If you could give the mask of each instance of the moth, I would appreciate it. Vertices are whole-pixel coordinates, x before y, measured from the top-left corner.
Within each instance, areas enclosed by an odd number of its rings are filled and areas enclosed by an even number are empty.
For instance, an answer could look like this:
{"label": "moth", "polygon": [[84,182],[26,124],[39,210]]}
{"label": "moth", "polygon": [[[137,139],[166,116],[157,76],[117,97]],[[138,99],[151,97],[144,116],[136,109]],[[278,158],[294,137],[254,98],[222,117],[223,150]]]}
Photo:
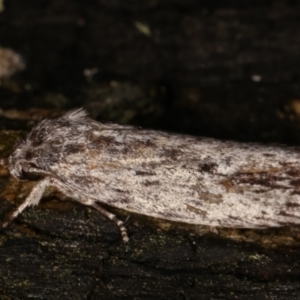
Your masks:
{"label": "moth", "polygon": [[37,183],[22,205],[17,208],[3,224],[4,227],[27,207],[37,205],[48,186],[53,186],[66,195],[84,204],[95,208],[118,225],[124,242],[128,241],[127,231],[122,221],[118,220],[116,216],[104,209],[101,204],[152,217],[191,224],[200,224],[215,227],[248,228],[261,228],[283,226],[300,223],[300,152],[298,147],[272,146],[232,142],[163,132],[113,124],[103,124],[90,119],[83,109],[73,110],[58,118],[44,120],[35,126],[25,139],[17,144],[9,158],[0,162],[7,165],[11,175],[20,180],[36,180]]}

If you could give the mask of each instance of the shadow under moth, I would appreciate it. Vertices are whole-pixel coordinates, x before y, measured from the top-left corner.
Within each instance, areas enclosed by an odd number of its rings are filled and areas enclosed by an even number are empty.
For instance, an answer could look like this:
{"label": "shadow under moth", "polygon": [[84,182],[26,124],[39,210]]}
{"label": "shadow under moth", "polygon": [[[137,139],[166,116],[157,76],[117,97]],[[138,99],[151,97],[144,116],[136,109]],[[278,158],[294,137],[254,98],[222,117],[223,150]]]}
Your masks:
{"label": "shadow under moth", "polygon": [[34,127],[25,140],[19,142],[8,159],[2,159],[1,163],[7,165],[11,175],[21,180],[37,180],[37,183],[22,205],[17,208],[3,224],[4,227],[27,207],[37,205],[48,186],[53,186],[66,195],[82,203],[93,207],[112,220],[119,226],[124,243],[128,241],[127,231],[123,223],[112,214],[101,207],[101,203],[136,213],[158,218],[186,223],[206,225],[214,227],[249,228],[261,228],[283,226],[300,223],[300,149],[296,147],[280,147],[241,143],[148,130],[127,126],[99,123],[89,118],[84,110],[78,109],[69,112],[59,118],[43,120]]}

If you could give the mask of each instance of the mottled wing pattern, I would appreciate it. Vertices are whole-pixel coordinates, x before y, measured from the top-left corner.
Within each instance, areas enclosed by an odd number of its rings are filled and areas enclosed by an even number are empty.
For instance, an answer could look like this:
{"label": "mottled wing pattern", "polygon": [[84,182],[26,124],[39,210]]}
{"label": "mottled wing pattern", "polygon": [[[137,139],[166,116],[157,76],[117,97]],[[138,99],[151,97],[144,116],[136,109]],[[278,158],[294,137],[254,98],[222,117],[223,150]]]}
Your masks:
{"label": "mottled wing pattern", "polygon": [[69,145],[68,153],[55,167],[54,174],[60,174],[60,170],[68,168],[72,175],[64,178],[66,185],[70,187],[69,195],[82,202],[87,201],[103,203],[130,211],[159,218],[189,223],[213,226],[254,228],[285,225],[289,223],[300,223],[299,198],[300,181],[294,179],[299,175],[299,163],[300,155],[298,149],[290,148],[266,147],[250,144],[245,144],[179,135],[153,131],[141,130],[131,127],[113,125],[104,125],[91,121],[92,125],[82,138],[79,135],[75,145]]}

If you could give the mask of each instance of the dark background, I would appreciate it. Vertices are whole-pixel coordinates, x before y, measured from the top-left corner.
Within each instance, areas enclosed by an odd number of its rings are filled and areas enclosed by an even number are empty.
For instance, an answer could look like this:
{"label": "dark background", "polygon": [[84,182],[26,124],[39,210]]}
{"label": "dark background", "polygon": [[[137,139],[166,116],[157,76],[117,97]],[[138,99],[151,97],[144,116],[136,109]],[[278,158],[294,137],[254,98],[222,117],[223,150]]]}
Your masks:
{"label": "dark background", "polygon": [[[197,134],[232,139],[292,143],[299,143],[299,118],[300,70],[299,66],[300,32],[300,5],[298,1],[160,1],[89,1],[39,0],[33,1],[12,0],[4,2],[6,8],[0,15],[0,45],[9,47],[22,54],[27,64],[27,70],[19,75],[21,89],[17,95],[4,87],[0,90],[1,108],[46,107],[50,109],[65,109],[85,105],[98,119],[110,120]],[[89,83],[83,73],[84,69],[98,68],[98,72]],[[149,37],[136,28],[137,22],[147,25],[151,32]],[[112,80],[118,82],[122,88],[111,87]],[[114,100],[107,104],[108,96]],[[258,75],[261,81],[255,81]]]}
{"label": "dark background", "polygon": [[[16,138],[29,130],[38,118],[59,114],[71,108],[83,106],[97,119],[224,139],[300,145],[300,1],[239,1],[153,0],[149,1],[99,0],[90,1],[42,0],[6,0],[4,11],[0,13],[0,46],[11,48],[22,55],[26,63],[26,70],[1,81],[0,91],[2,156],[9,154]],[[28,209],[6,230],[0,233],[0,299],[300,299],[299,228],[273,229],[257,232],[246,230],[220,230],[219,235],[210,232],[202,236],[194,230],[168,223],[163,225],[147,218],[131,216],[128,225],[131,242],[126,246],[122,244],[117,228],[98,213],[80,205],[56,201],[61,195],[51,194],[37,209]],[[2,198],[2,215],[23,199],[31,188],[16,183],[6,173],[1,177]],[[97,69],[97,73],[91,77],[84,76],[84,70]],[[124,212],[120,212],[123,220],[128,215]]]}

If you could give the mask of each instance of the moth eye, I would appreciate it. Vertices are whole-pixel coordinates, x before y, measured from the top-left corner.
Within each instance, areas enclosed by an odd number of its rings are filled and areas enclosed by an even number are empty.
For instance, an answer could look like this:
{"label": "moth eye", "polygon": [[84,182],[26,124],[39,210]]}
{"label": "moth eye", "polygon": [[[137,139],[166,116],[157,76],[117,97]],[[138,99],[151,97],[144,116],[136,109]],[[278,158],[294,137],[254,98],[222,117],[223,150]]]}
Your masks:
{"label": "moth eye", "polygon": [[29,166],[33,168],[38,168],[38,166],[34,163],[30,163]]}
{"label": "moth eye", "polygon": [[40,174],[39,174],[37,170],[32,171],[30,168],[38,169],[38,166],[34,163],[27,163],[27,164],[23,166],[20,173],[19,178],[23,180],[38,180],[42,178],[44,177]]}
{"label": "moth eye", "polygon": [[30,173],[23,170],[22,170],[19,176],[20,179],[23,180],[29,180],[33,181],[42,179],[43,177],[43,175],[36,173]]}

